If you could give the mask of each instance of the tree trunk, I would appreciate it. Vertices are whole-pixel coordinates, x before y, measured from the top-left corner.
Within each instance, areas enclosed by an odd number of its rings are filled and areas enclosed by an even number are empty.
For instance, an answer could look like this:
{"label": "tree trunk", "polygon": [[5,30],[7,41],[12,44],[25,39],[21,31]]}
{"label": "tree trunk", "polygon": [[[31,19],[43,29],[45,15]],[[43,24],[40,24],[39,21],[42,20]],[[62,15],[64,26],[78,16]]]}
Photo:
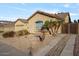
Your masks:
{"label": "tree trunk", "polygon": [[49,28],[51,29],[51,33],[53,36],[54,32],[54,29],[53,28]]}
{"label": "tree trunk", "polygon": [[51,32],[48,27],[47,30],[51,36]]}

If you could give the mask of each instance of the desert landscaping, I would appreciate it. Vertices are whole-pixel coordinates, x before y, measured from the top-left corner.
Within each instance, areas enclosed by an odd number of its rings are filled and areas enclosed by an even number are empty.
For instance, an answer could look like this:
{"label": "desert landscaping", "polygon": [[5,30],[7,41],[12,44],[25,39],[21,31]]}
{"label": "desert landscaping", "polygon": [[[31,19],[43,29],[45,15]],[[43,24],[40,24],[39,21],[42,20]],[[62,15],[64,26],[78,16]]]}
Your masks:
{"label": "desert landscaping", "polygon": [[[78,5],[73,3],[74,4],[71,4],[64,6],[64,4],[60,3],[62,4],[47,4],[49,3],[43,4],[40,3],[36,4],[30,4],[24,3],[24,5],[18,3],[14,4],[15,3],[11,4],[7,4],[3,3],[5,4],[0,4],[1,9],[0,14],[0,56],[79,56],[79,20],[78,16],[79,18],[79,12],[78,14],[79,10],[77,13],[76,11],[78,10],[74,10],[76,9],[71,6],[77,7],[76,8],[78,9],[79,3]],[[52,9],[56,9],[55,8],[59,10],[54,10]],[[72,7],[69,7],[70,6]]]}
{"label": "desert landscaping", "polygon": [[59,34],[55,37],[54,37],[50,35],[45,35],[45,37],[44,41],[41,42],[38,37],[34,34],[30,34],[28,35],[23,36],[19,37],[7,38],[6,39],[1,36],[0,37],[0,43],[1,41],[0,46],[0,52],[1,50],[0,55],[6,55],[4,56],[9,55],[7,56],[11,55],[15,55],[13,56],[19,55],[28,56],[32,55],[37,56],[69,56],[67,55],[71,56],[75,55],[73,54],[75,42],[75,39],[77,35],[73,34]]}

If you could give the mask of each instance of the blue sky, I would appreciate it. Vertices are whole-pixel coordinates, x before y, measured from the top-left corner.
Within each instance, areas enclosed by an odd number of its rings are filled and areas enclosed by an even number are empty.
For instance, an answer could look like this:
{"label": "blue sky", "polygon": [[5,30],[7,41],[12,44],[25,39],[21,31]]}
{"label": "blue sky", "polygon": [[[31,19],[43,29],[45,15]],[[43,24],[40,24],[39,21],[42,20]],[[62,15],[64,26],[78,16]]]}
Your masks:
{"label": "blue sky", "polygon": [[79,4],[78,3],[74,4],[76,3],[68,3],[70,4],[66,3],[0,3],[0,20],[9,20],[14,21],[18,18],[26,18],[26,19],[34,13],[35,11],[39,10],[44,11],[49,13],[53,13],[64,12],[69,12],[71,17],[72,21],[76,19],[79,19]]}

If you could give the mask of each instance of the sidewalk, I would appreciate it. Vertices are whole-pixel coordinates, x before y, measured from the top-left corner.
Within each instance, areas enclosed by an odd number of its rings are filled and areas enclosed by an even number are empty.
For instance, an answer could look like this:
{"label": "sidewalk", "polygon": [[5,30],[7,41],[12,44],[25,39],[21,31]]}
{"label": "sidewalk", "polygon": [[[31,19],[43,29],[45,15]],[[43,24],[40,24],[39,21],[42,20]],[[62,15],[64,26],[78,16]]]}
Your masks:
{"label": "sidewalk", "polygon": [[75,40],[76,35],[71,34],[71,36],[66,45],[61,54],[61,56],[73,56],[73,52]]}

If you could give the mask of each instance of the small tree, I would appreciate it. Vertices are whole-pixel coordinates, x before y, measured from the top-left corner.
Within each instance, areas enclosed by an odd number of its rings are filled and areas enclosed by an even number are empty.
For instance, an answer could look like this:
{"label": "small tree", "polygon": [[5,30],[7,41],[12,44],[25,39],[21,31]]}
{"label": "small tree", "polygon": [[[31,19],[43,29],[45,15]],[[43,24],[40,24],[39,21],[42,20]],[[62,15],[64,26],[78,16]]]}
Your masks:
{"label": "small tree", "polygon": [[78,22],[79,24],[79,20],[78,18]]}
{"label": "small tree", "polygon": [[51,35],[52,34],[54,36],[57,34],[58,30],[63,23],[65,21],[63,20],[54,21],[50,20],[51,21],[47,21],[45,22],[43,27],[45,28],[43,29],[47,29]]}
{"label": "small tree", "polygon": [[54,21],[51,23],[53,31],[52,35],[55,36],[55,34],[57,26],[57,21]]}
{"label": "small tree", "polygon": [[75,21],[74,19],[74,23],[77,23],[76,19]]}
{"label": "small tree", "polygon": [[43,29],[47,29],[49,33],[50,34],[54,35],[56,27],[56,23],[58,22],[54,21],[50,20],[51,21],[45,21],[44,26],[43,24]]}
{"label": "small tree", "polygon": [[50,35],[51,33],[49,25],[51,23],[49,21],[45,21],[44,26],[43,24],[42,30],[45,29],[49,32]]}
{"label": "small tree", "polygon": [[65,21],[63,20],[59,20],[58,22],[57,20],[56,32],[57,34],[59,27],[60,29],[60,25],[61,27],[63,23]]}

